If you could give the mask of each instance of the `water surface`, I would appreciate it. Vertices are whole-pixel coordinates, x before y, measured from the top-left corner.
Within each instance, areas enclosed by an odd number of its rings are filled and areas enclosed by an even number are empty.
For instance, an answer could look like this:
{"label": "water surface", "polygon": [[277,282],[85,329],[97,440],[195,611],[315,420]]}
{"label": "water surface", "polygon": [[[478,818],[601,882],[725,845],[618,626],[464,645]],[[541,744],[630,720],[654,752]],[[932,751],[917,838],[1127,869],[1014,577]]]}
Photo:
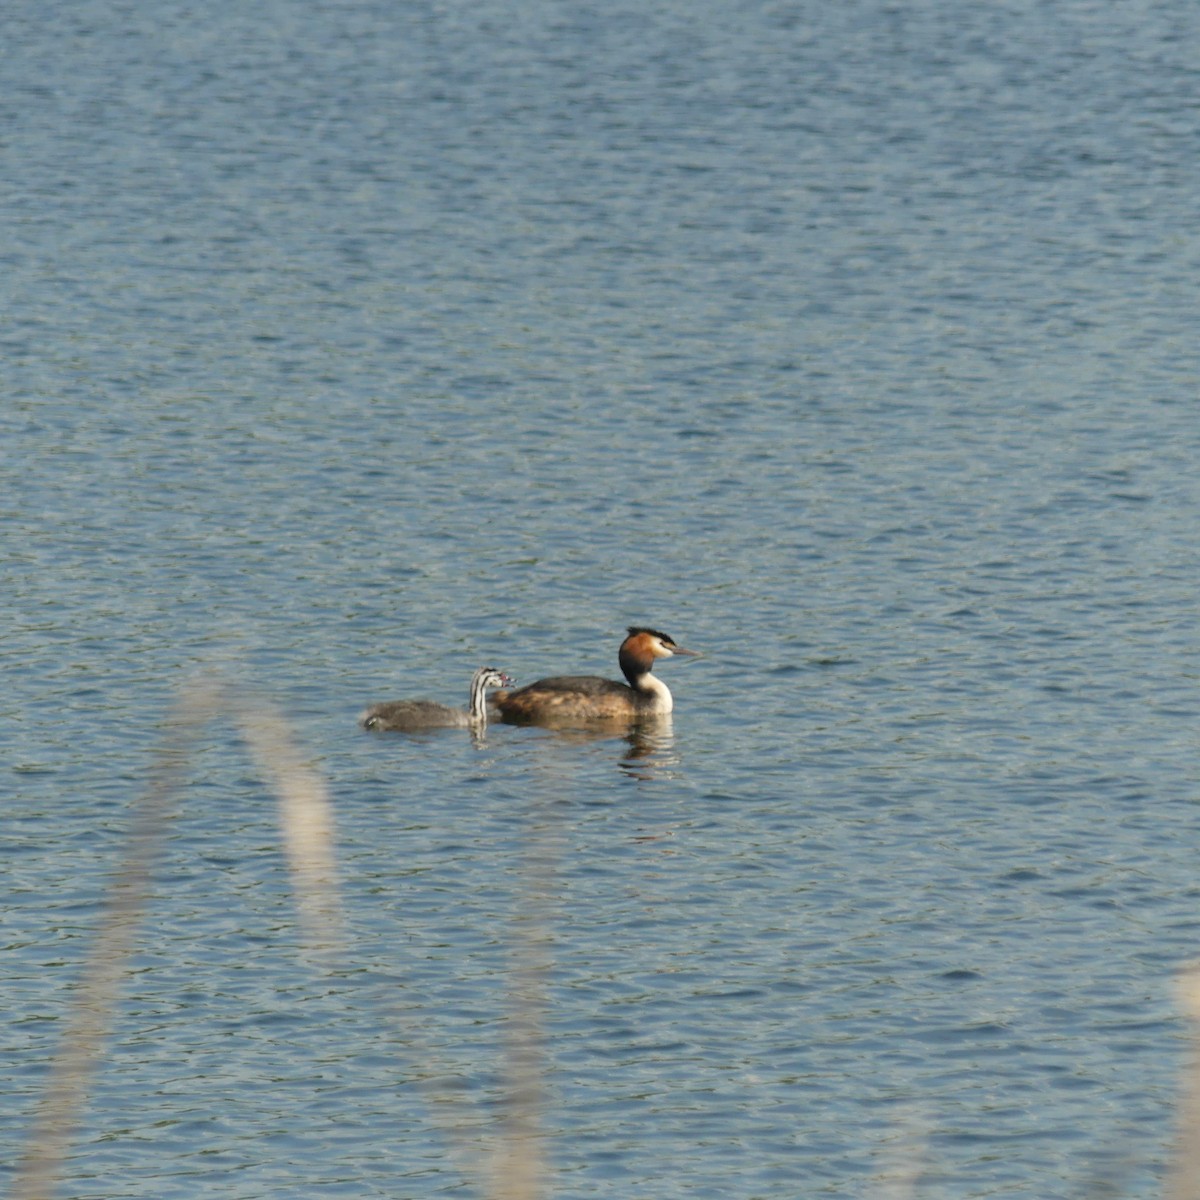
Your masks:
{"label": "water surface", "polygon": [[[271,796],[227,725],[203,735],[63,1194],[76,1197],[457,1195],[470,1171],[453,1146],[486,1142],[505,1094],[504,1033],[524,915],[549,930],[545,1119],[559,1196],[883,1196],[900,1163],[916,1159],[919,1197],[1080,1197],[1101,1177],[1130,1197],[1161,1193],[1185,1043],[1173,978],[1197,954],[1196,621],[1196,16],[1188,5],[742,6],[399,5],[355,2],[9,12],[3,220],[4,724],[6,859],[2,1160],[14,1160],[173,697],[206,664],[220,663],[286,712],[335,798],[349,941],[333,966],[302,956]],[[473,668],[491,662],[526,682],[552,672],[610,672],[626,624],[651,623],[707,657],[661,667],[678,702],[669,733],[644,741],[496,727],[486,737],[371,738],[354,723],[366,702],[411,694],[462,703]],[[433,1095],[462,1095],[449,1119]]]}

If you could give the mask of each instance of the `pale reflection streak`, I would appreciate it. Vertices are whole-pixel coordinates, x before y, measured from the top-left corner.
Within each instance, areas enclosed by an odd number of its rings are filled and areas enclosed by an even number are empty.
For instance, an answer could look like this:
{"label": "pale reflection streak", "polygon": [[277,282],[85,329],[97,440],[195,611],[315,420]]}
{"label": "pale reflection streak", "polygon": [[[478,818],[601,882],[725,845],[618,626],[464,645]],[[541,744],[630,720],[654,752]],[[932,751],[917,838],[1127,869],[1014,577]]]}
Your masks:
{"label": "pale reflection streak", "polygon": [[[130,832],[122,859],[113,877],[88,958],[64,1020],[64,1031],[37,1108],[24,1155],[14,1170],[12,1200],[48,1200],[57,1189],[92,1078],[100,1062],[139,927],[150,905],[150,882],[161,859],[165,832],[193,761],[199,734],[218,717],[231,719],[278,798],[281,834],[292,881],[304,948],[323,958],[351,948],[340,904],[333,812],[323,776],[311,766],[293,740],[289,726],[278,711],[213,673],[185,688],[170,718],[145,794],[134,802]],[[547,1189],[540,1120],[545,1072],[542,1032],[550,948],[546,907],[557,855],[550,825],[544,819],[531,830],[527,863],[520,876],[527,892],[522,904],[523,919],[512,933],[513,960],[506,1061],[508,1083],[503,1130],[486,1167],[475,1166],[482,1192],[493,1200],[539,1200]],[[461,1110],[443,1105],[442,1110],[457,1121],[442,1123],[453,1141],[463,1146]]]}
{"label": "pale reflection streak", "polygon": [[277,794],[281,834],[290,871],[305,949],[324,954],[343,945],[343,924],[338,893],[332,810],[322,777],[302,759],[282,718],[269,706],[234,689],[214,675],[206,675],[184,689],[167,723],[165,739],[156,759],[146,791],[133,805],[130,830],[121,860],[111,880],[97,931],[63,1023],[63,1033],[38,1105],[25,1152],[14,1173],[12,1200],[45,1200],[53,1194],[94,1073],[100,1061],[139,926],[149,907],[151,879],[161,857],[165,833],[202,730],[218,717],[230,717]]}

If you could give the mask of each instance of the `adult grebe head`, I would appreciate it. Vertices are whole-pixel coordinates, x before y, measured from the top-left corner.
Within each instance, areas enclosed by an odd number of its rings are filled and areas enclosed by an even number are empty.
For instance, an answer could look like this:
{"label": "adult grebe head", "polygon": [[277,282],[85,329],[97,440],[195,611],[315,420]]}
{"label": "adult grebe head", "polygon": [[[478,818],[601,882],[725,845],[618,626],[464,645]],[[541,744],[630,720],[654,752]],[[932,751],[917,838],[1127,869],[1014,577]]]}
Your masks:
{"label": "adult grebe head", "polygon": [[655,660],[676,655],[699,656],[697,652],[678,646],[670,636],[660,631],[645,627],[630,626],[627,631],[627,636],[621,645],[618,656],[621,669],[632,686],[639,687],[637,681],[650,673]]}

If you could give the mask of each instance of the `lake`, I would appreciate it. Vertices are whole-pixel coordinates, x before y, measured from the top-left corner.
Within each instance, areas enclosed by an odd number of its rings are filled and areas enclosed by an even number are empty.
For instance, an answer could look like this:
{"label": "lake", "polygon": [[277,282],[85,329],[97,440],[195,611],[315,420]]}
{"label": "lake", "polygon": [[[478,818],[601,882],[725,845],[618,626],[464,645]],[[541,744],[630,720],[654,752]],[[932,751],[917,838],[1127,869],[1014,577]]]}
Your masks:
{"label": "lake", "polygon": [[[1185,3],[764,4],[316,3],[114,5],[6,11],[0,456],[4,516],[5,1052],[0,1061],[0,1174],[7,1188],[177,698],[216,671],[283,716],[333,802],[344,936],[332,956],[306,953],[270,788],[229,719],[199,729],[60,1194],[76,1200],[461,1195],[510,1108],[512,1023],[536,1016],[540,1114],[554,1197],[1148,1197],[1163,1194],[1190,1036],[1177,978],[1200,954],[1197,359],[1198,13]],[[367,703],[411,695],[464,704],[471,672],[486,662],[526,683],[550,673],[617,674],[616,649],[627,624],[652,625],[705,656],[657,668],[676,696],[671,724],[649,735],[591,736],[492,724],[486,735],[371,736],[356,725]]]}

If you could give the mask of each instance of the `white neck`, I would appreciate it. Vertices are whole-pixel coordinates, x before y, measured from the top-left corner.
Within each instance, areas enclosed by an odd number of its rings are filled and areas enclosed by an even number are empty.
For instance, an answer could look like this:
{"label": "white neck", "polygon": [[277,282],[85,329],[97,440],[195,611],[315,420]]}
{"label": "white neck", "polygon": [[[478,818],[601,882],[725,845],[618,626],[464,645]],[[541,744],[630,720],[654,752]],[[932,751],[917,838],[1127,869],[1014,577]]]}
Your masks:
{"label": "white neck", "polygon": [[673,697],[667,685],[658,677],[648,671],[636,677],[633,683],[635,690],[647,697],[649,702],[644,705],[644,711],[655,714],[667,714],[673,711]]}

